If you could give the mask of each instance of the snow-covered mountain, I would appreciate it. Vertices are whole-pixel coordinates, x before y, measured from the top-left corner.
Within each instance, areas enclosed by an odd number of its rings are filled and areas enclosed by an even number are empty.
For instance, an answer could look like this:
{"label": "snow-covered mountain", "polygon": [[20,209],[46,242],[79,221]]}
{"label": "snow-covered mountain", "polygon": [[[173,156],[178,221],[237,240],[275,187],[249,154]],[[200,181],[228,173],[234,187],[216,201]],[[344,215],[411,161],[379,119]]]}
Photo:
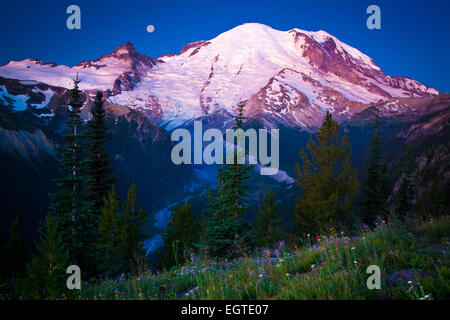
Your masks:
{"label": "snow-covered mountain", "polygon": [[[383,102],[382,109],[387,105],[391,113],[416,112],[411,108],[398,106],[399,98],[430,97],[440,94],[436,90],[409,78],[386,75],[371,58],[324,31],[311,32],[298,29],[279,31],[258,23],[246,23],[223,33],[211,40],[194,42],[184,47],[179,54],[168,54],[156,59],[137,53],[131,43],[120,46],[113,52],[93,61],[84,61],[72,67],[28,59],[21,61],[12,61],[0,68],[0,77],[22,80],[22,84],[33,84],[31,80],[58,87],[70,88],[77,73],[82,81],[80,87],[83,91],[100,90],[105,92],[110,102],[134,108],[170,129],[183,123],[187,120],[204,116],[223,109],[231,114],[239,101],[246,102],[246,112],[249,116],[268,118],[290,126],[308,128],[318,127],[326,110],[332,111],[337,119],[349,119],[375,103]],[[11,94],[5,86],[0,91],[0,99],[13,105],[17,111],[27,107],[27,96]],[[51,99],[51,92],[41,92],[46,98],[34,107],[41,107]]]}
{"label": "snow-covered mountain", "polygon": [[128,186],[135,182],[140,193],[143,207],[156,214],[157,223],[149,229],[152,235],[159,233],[145,244],[150,251],[158,244],[161,221],[165,221],[170,206],[193,195],[194,212],[202,212],[202,203],[206,203],[205,192],[215,180],[216,168],[209,166],[175,166],[170,159],[173,144],[167,131],[179,126],[192,130],[193,120],[202,119],[205,127],[225,128],[233,125],[231,118],[239,101],[246,103],[245,113],[250,118],[246,125],[256,128],[278,126],[280,130],[280,170],[278,176],[268,177],[255,174],[250,180],[250,192],[256,193],[271,188],[285,201],[285,211],[293,201],[294,163],[298,161],[298,150],[304,146],[312,130],[320,126],[326,110],[330,110],[351,139],[353,162],[361,166],[372,131],[372,118],[378,113],[383,121],[388,163],[395,169],[408,144],[416,154],[422,154],[434,145],[448,147],[450,103],[450,94],[439,92],[412,79],[386,75],[371,58],[323,31],[312,32],[295,29],[280,32],[262,24],[249,23],[237,27],[207,41],[199,41],[186,45],[179,54],[168,54],[155,59],[137,52],[131,42],[118,46],[113,52],[92,61],[84,61],[72,67],[30,59],[10,62],[0,67],[0,177],[0,206],[6,214],[0,217],[0,222],[8,225],[15,215],[31,223],[25,233],[33,232],[38,221],[42,220],[48,209],[48,194],[56,190],[53,180],[57,175],[57,147],[61,144],[73,80],[78,74],[83,104],[82,117],[88,119],[96,90],[101,90],[106,98],[107,123],[112,135],[108,148],[119,183],[118,188],[124,196]]}
{"label": "snow-covered mountain", "polygon": [[70,88],[74,85],[72,80],[78,73],[81,80],[80,89],[84,91],[95,90],[110,90],[112,95],[122,90],[132,90],[134,86],[130,86],[128,80],[136,83],[140,81],[142,76],[146,75],[148,70],[156,64],[156,60],[136,52],[133,45],[129,43],[117,47],[114,52],[103,56],[98,59],[91,61],[83,61],[77,65],[71,67],[44,62],[33,58],[26,59],[22,61],[11,61],[7,64],[1,67],[1,77],[23,80],[32,80],[42,82],[53,86]]}

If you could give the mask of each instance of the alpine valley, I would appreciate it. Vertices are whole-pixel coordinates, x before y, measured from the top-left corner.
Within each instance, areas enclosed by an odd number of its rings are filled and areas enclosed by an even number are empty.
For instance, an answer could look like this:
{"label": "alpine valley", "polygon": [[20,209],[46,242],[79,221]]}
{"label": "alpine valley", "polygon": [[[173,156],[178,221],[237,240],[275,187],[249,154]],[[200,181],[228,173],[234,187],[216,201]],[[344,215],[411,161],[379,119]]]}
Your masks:
{"label": "alpine valley", "polygon": [[206,204],[206,190],[214,186],[216,167],[204,165],[173,165],[170,155],[173,144],[169,133],[180,126],[192,130],[194,120],[202,120],[204,128],[218,128],[223,131],[234,126],[233,114],[239,101],[245,102],[246,128],[280,128],[280,170],[275,176],[261,176],[256,169],[250,180],[250,193],[255,205],[262,190],[273,189],[281,201],[287,227],[292,222],[292,204],[298,195],[294,183],[294,163],[301,161],[298,153],[319,126],[328,109],[351,140],[353,161],[361,174],[367,145],[372,133],[374,116],[379,113],[384,143],[384,150],[391,175],[390,188],[395,190],[399,174],[399,166],[408,145],[417,163],[416,178],[426,208],[433,194],[443,197],[442,202],[448,209],[450,171],[449,142],[450,94],[441,92],[409,78],[387,75],[371,58],[324,31],[311,32],[298,29],[279,31],[262,24],[248,23],[236,27],[210,40],[194,42],[184,46],[180,53],[153,58],[137,52],[131,42],[120,45],[112,52],[92,61],[83,61],[73,67],[32,59],[12,61],[0,67],[0,205],[2,225],[9,225],[16,214],[24,225],[24,233],[33,239],[37,223],[46,215],[49,203],[48,196],[56,187],[53,180],[58,174],[57,149],[61,143],[72,81],[78,74],[84,104],[82,115],[86,121],[97,90],[102,91],[106,101],[105,106],[108,112],[108,126],[114,136],[107,146],[119,182],[118,189],[122,197],[133,180],[138,187],[140,201],[155,219],[149,219],[146,228],[149,240],[145,242],[149,254],[162,244],[160,232],[165,228],[172,206],[187,199],[199,215]]}

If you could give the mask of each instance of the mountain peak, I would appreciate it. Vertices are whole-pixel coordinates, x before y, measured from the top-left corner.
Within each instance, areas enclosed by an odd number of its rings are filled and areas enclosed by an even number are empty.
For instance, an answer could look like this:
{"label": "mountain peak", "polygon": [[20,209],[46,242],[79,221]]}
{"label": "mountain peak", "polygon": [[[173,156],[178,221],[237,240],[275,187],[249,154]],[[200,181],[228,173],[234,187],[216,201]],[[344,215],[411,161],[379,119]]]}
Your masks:
{"label": "mountain peak", "polygon": [[133,43],[129,42],[126,42],[125,44],[117,46],[115,50],[112,53],[112,55],[119,57],[119,56],[126,55],[132,55],[136,54],[136,51],[134,46]]}
{"label": "mountain peak", "polygon": [[244,23],[235,27],[228,31],[235,30],[240,30],[244,29],[251,30],[274,30],[274,29],[267,25],[261,23],[253,22],[247,22],[249,23]]}
{"label": "mountain peak", "polygon": [[[269,37],[279,33],[284,33],[281,31],[274,29],[269,26],[260,23],[256,23],[245,23],[237,26],[231,29],[220,34],[216,39],[234,39],[236,38],[248,40],[253,40],[257,41],[259,37],[263,36],[265,37],[269,36]],[[247,38],[251,36],[255,38]]]}
{"label": "mountain peak", "polygon": [[152,67],[156,62],[156,60],[149,57],[136,51],[134,46],[132,42],[127,42],[122,45],[118,45],[113,52],[101,57],[97,60],[103,60],[106,58],[114,58],[127,62],[125,63],[130,63],[132,68],[134,69],[136,64],[138,64],[138,62],[142,62],[145,66]]}
{"label": "mountain peak", "polygon": [[130,41],[116,47],[114,51],[95,60],[83,62],[73,67],[42,65],[32,61],[19,62],[0,67],[0,76],[15,79],[40,81],[56,86],[72,87],[71,80],[78,72],[82,81],[79,87],[83,90],[110,90],[109,101],[145,112],[155,119],[170,121],[196,118],[222,109],[233,114],[233,107],[239,101],[247,101],[249,115],[269,115],[288,124],[308,127],[320,125],[325,110],[330,110],[339,119],[348,118],[372,104],[382,100],[390,102],[389,107],[396,111],[401,109],[399,98],[434,96],[440,93],[412,79],[388,76],[366,55],[325,31],[306,31],[296,28],[284,31],[277,30],[260,23],[244,23],[211,39],[194,42],[183,47],[181,54],[169,55],[154,59],[139,53]]}

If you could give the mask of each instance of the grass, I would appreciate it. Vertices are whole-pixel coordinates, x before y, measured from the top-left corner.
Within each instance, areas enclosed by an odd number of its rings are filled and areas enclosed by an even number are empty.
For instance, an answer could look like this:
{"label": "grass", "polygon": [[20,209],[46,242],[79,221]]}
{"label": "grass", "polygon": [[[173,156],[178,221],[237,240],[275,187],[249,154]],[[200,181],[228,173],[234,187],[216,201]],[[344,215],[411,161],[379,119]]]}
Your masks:
{"label": "grass", "polygon": [[427,222],[418,225],[415,229],[419,234],[423,234],[429,242],[433,242],[438,243],[444,241],[448,241],[449,239],[450,222],[450,218],[446,216],[439,218],[435,220],[431,219]]}
{"label": "grass", "polygon": [[[373,230],[362,231],[358,236],[350,237],[342,235],[324,236],[317,243],[301,248],[290,248],[282,242],[275,248],[256,251],[252,256],[241,257],[230,261],[220,261],[195,258],[185,264],[157,274],[146,274],[130,277],[123,275],[118,279],[101,281],[95,284],[84,283],[77,298],[84,299],[279,299],[448,299],[450,295],[450,267],[447,260],[448,238],[450,227],[449,218],[442,218],[436,221],[429,221],[413,227],[398,222],[389,224],[381,223]],[[365,272],[369,265],[379,265],[381,272],[381,289],[369,290],[366,285],[367,278],[371,275]],[[416,271],[416,277],[408,281],[394,281],[388,276],[399,270]]]}

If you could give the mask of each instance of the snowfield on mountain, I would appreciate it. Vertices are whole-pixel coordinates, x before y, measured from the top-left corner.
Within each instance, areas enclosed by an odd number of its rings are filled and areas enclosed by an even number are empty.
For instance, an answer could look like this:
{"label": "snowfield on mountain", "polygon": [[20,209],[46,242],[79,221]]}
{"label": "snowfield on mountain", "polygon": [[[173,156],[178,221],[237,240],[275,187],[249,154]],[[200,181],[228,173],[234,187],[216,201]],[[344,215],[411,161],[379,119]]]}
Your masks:
{"label": "snowfield on mountain", "polygon": [[[298,29],[279,31],[258,23],[246,23],[221,34],[212,40],[195,42],[185,46],[179,54],[168,54],[156,59],[137,53],[131,43],[120,46],[113,52],[93,61],[84,61],[72,67],[30,59],[10,62],[0,68],[0,77],[29,81],[31,80],[69,89],[77,73],[81,81],[80,88],[84,91],[103,90],[111,103],[128,106],[142,112],[151,119],[170,128],[181,125],[187,120],[204,116],[224,109],[232,114],[238,101],[246,102],[246,115],[268,117],[290,126],[308,128],[319,126],[326,111],[330,110],[338,120],[347,119],[383,100],[390,113],[414,112],[414,108],[399,104],[398,98],[426,98],[438,95],[438,91],[412,79],[386,75],[371,58],[324,31],[311,32]],[[24,110],[24,98],[18,95],[14,105],[16,110]],[[6,87],[1,89],[0,96],[8,95]]]}

